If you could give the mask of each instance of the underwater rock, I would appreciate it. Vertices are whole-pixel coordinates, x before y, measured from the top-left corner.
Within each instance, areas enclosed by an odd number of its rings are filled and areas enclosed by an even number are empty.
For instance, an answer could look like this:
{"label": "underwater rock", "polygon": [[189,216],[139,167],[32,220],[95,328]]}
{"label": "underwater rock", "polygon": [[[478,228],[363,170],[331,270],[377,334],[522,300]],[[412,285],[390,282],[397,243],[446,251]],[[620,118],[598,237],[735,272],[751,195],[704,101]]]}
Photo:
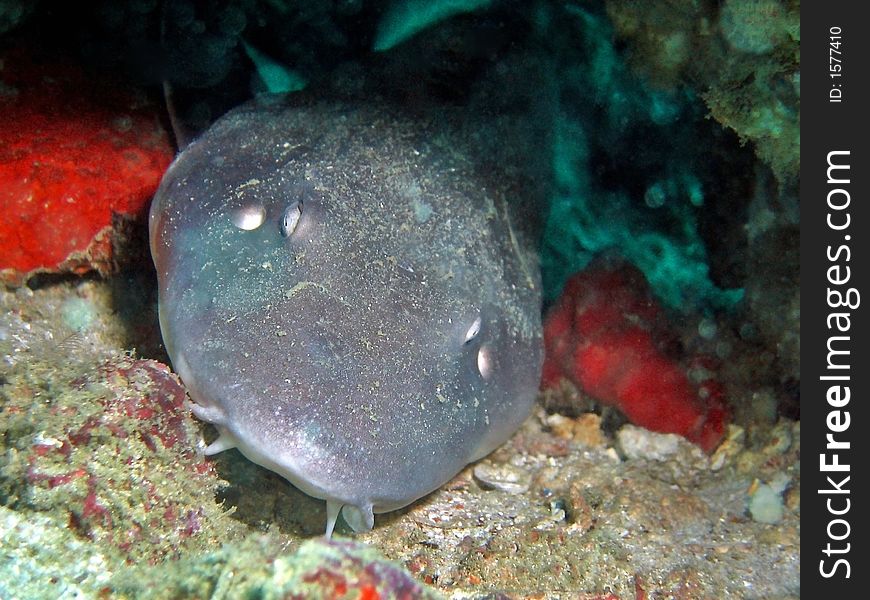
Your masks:
{"label": "underwater rock", "polygon": [[[0,505],[0,553],[4,558],[4,563],[0,569],[0,598],[92,598],[101,590],[107,589],[111,578],[111,561],[88,542],[74,537],[63,523],[41,514],[26,515]],[[14,564],[5,563],[6,557],[16,557]]]}
{"label": "underwater rock", "polygon": [[317,539],[288,543],[272,534],[254,534],[241,541],[218,545],[199,555],[186,555],[177,560],[158,565],[137,565],[116,574],[104,587],[112,598],[144,600],[196,600],[204,598],[257,598],[263,600],[345,599],[350,600],[435,600],[443,597],[436,590],[417,580],[400,563],[388,560],[378,548],[357,542]]}
{"label": "underwater rock", "polygon": [[484,489],[492,489],[511,494],[521,494],[527,492],[530,486],[530,475],[527,471],[509,464],[494,464],[489,461],[482,461],[473,468],[474,477]]}
{"label": "underwater rock", "polygon": [[618,38],[628,41],[631,64],[660,85],[673,86],[688,83],[700,93],[715,120],[754,144],[758,158],[770,167],[781,186],[795,186],[798,177],[800,140],[800,3],[796,0],[728,0],[718,3],[671,0],[639,1],[607,0],[606,6]]}
{"label": "underwater rock", "polygon": [[758,54],[763,54],[771,51],[778,45],[788,41],[790,37],[799,37],[799,16],[788,4],[779,0],[725,0],[720,9],[719,16],[719,27],[727,43],[736,51]]}
{"label": "underwater rock", "polygon": [[303,543],[293,555],[275,559],[273,576],[261,587],[263,599],[354,598],[370,600],[397,600],[409,598],[434,600],[441,597],[435,591],[427,588],[417,581],[400,565],[387,560],[374,548],[356,542],[315,539]]}
{"label": "underwater rock", "polygon": [[0,497],[8,505],[20,510],[38,510],[65,522],[79,538],[95,542],[107,551],[120,553],[132,561],[156,561],[172,555],[209,525],[222,510],[214,501],[214,492],[220,481],[212,467],[195,448],[199,438],[196,422],[185,406],[185,390],[177,378],[161,363],[124,356],[109,360],[95,370],[69,377],[40,378],[48,365],[37,365],[25,379],[14,378],[4,389],[4,418],[0,423],[0,434],[6,438],[6,446],[15,450],[6,454],[1,462]]}
{"label": "underwater rock", "polygon": [[627,458],[632,459],[644,458],[661,461],[667,460],[679,450],[680,437],[675,434],[664,434],[653,432],[628,424],[617,431],[617,437],[620,447]]}
{"label": "underwater rock", "polygon": [[[748,276],[746,284],[746,305],[749,319],[775,362],[774,372],[783,380],[800,381],[800,246],[799,226],[789,226],[773,226],[752,240],[749,257]],[[777,381],[778,389],[782,389],[781,381]]]}

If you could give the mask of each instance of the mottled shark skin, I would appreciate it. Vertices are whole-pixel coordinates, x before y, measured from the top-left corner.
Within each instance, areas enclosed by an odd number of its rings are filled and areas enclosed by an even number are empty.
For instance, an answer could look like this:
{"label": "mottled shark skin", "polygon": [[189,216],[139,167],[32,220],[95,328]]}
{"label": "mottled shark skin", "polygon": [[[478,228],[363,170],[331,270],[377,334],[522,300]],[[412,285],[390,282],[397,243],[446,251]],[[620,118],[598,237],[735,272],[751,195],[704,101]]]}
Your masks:
{"label": "mottled shark skin", "polygon": [[373,104],[298,100],[250,103],[226,115],[176,158],[157,192],[150,215],[151,249],[159,279],[159,320],[170,359],[189,390],[195,415],[217,427],[221,437],[206,449],[206,455],[234,447],[251,460],[282,475],[303,492],[327,501],[327,536],[331,535],[339,510],[354,531],[370,530],[375,514],[397,509],[435,490],[463,468],[503,443],[527,417],[538,387],[542,360],[540,283],[533,237],[526,234],[512,206],[521,203],[514,178],[476,164],[460,151],[437,118],[407,118]]}

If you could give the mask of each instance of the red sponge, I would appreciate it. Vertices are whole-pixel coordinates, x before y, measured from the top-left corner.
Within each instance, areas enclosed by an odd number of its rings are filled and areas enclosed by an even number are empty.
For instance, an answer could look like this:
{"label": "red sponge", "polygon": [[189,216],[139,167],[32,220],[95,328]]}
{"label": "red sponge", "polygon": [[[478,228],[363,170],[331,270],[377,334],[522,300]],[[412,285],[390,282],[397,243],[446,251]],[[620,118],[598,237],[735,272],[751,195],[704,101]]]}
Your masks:
{"label": "red sponge", "polygon": [[19,286],[31,273],[70,271],[78,273],[93,269],[107,273],[112,259],[113,216],[143,217],[148,203],[173,155],[172,147],[154,109],[141,94],[105,80],[89,77],[75,64],[60,62],[41,63],[19,48],[0,56],[0,214],[0,282]]}
{"label": "red sponge", "polygon": [[546,350],[542,387],[553,387],[564,377],[602,403],[618,407],[632,423],[657,432],[680,434],[709,452],[722,440],[729,415],[721,385],[709,377],[711,361],[697,356],[688,367],[708,367],[696,370],[707,375],[702,381],[693,381],[688,377],[689,368],[666,352],[669,340],[667,322],[642,273],[629,263],[599,260],[569,279],[560,298],[545,320],[544,331]]}

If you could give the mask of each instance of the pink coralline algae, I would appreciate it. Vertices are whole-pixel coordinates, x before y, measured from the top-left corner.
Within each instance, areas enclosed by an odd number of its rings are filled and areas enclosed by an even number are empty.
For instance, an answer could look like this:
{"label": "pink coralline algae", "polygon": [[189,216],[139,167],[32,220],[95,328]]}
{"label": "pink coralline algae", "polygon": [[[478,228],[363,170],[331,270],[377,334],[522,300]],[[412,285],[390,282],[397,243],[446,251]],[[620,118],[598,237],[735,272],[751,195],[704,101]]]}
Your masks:
{"label": "pink coralline algae", "polygon": [[276,559],[274,579],[266,586],[271,596],[290,599],[323,598],[350,598],[362,600],[403,600],[418,599],[422,600],[440,598],[435,592],[416,581],[399,565],[383,558],[377,551],[367,545],[348,541],[324,540],[310,540],[302,545],[295,554],[285,559]]}
{"label": "pink coralline algae", "polygon": [[[195,451],[200,434],[185,405],[185,391],[179,380],[165,365],[152,360],[133,359],[125,356],[105,362],[99,369],[61,385],[53,381],[50,386],[58,395],[28,405],[26,396],[6,407],[24,418],[29,410],[32,423],[40,428],[20,455],[23,480],[12,496],[29,509],[66,512],[69,526],[83,537],[115,548],[131,560],[157,561],[176,553],[185,540],[199,533],[208,514],[219,510],[213,499],[217,479],[212,464]],[[46,414],[32,415],[41,409]]]}
{"label": "pink coralline algae", "polygon": [[542,388],[555,387],[564,377],[599,402],[619,408],[632,423],[657,432],[680,434],[707,451],[714,449],[723,438],[729,415],[722,385],[712,377],[716,363],[703,355],[680,361],[674,356],[668,322],[642,273],[631,264],[597,261],[568,280],[561,296],[546,318],[544,328],[546,355],[542,379]]}

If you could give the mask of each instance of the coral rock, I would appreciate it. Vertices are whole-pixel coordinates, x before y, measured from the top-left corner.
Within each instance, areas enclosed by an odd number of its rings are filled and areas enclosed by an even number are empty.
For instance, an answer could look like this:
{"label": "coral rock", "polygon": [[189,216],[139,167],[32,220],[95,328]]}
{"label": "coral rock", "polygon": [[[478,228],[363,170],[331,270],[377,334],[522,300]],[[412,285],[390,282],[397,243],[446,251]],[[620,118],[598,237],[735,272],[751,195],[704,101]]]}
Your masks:
{"label": "coral rock", "polygon": [[413,598],[435,600],[439,595],[415,581],[404,568],[385,559],[375,550],[365,545],[353,542],[321,540],[308,540],[291,557],[275,559],[275,573],[271,581],[262,587],[263,596],[267,598],[356,598],[368,600],[383,600]]}
{"label": "coral rock", "polygon": [[10,384],[5,406],[6,422],[0,421],[0,435],[16,450],[15,460],[5,465],[0,482],[0,493],[16,510],[44,512],[66,522],[80,538],[95,542],[103,552],[116,552],[133,562],[146,561],[157,562],[176,553],[195,538],[209,533],[222,509],[213,500],[218,481],[213,466],[197,450],[200,429],[185,406],[185,389],[169,368],[155,361],[119,356],[72,380],[62,377],[42,383],[52,390],[34,401],[34,387],[23,383]]}

